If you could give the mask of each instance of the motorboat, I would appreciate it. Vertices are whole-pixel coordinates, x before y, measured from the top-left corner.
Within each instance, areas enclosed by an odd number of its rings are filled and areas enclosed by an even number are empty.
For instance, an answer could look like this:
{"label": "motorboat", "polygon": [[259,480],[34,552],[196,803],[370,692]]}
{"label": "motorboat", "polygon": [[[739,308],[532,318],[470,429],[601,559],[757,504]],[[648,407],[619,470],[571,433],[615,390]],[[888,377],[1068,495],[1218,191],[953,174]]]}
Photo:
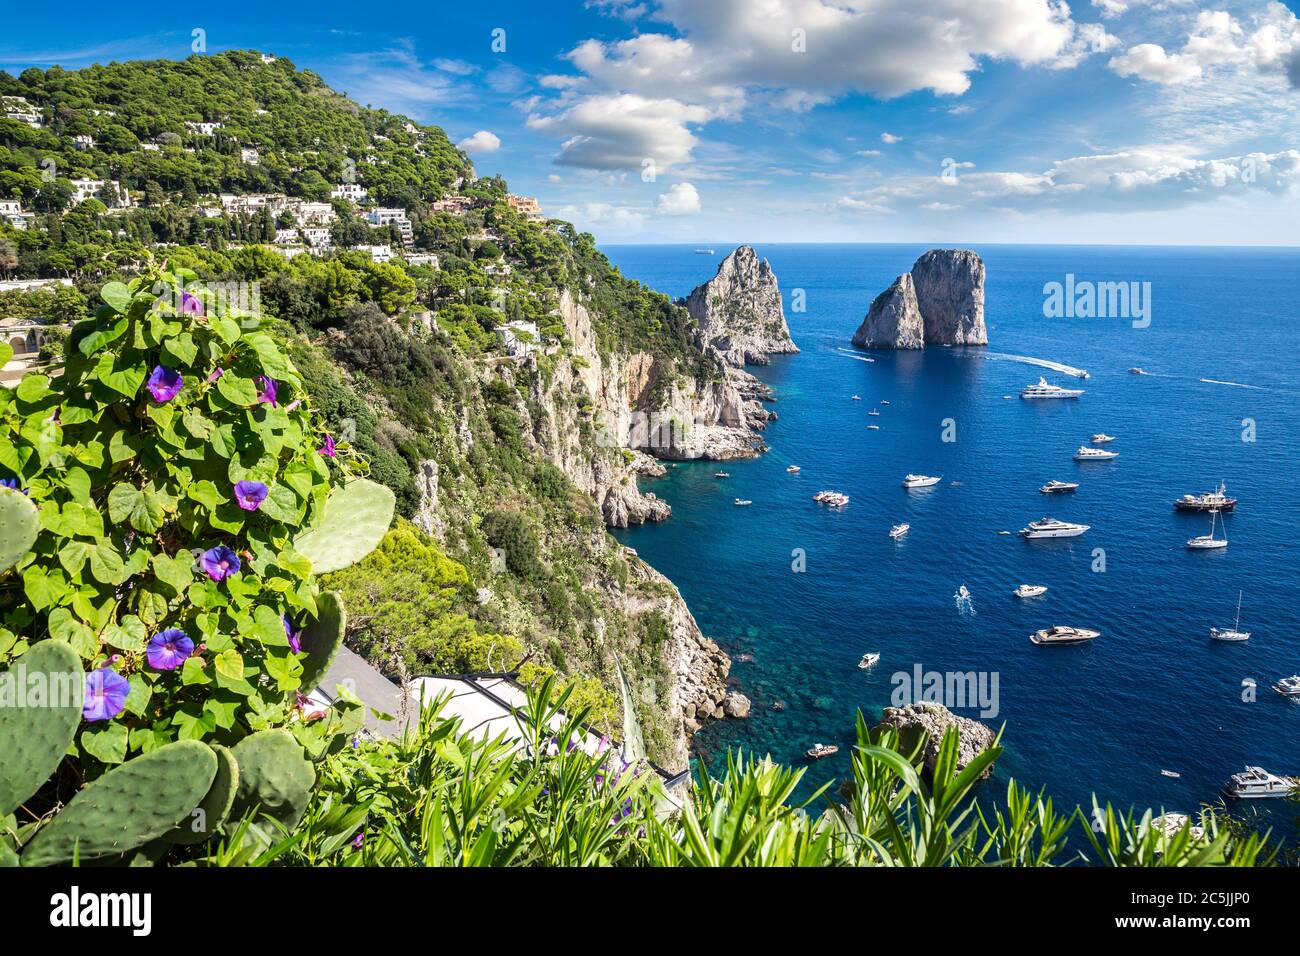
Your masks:
{"label": "motorboat", "polygon": [[825,490],[819,492],[812,497],[814,501],[832,506],[841,506],[847,504],[850,499],[848,495],[833,491]]}
{"label": "motorboat", "polygon": [[1182,511],[1207,511],[1230,512],[1235,509],[1237,499],[1227,496],[1225,484],[1221,482],[1216,491],[1203,493],[1199,495],[1185,494],[1174,502],[1174,509]]}
{"label": "motorboat", "polygon": [[807,756],[812,759],[820,759],[837,753],[839,749],[838,746],[817,743],[806,752]]}
{"label": "motorboat", "polygon": [[1285,798],[1297,789],[1297,784],[1293,781],[1271,773],[1259,767],[1248,766],[1244,772],[1233,774],[1224,788],[1225,795],[1237,799]]}
{"label": "motorboat", "polygon": [[1240,631],[1240,616],[1242,593],[1240,590],[1236,619],[1233,628],[1227,628],[1211,627],[1210,632],[1210,638],[1217,641],[1232,642],[1244,642],[1249,640],[1251,633]]}
{"label": "motorboat", "polygon": [[791,465],[787,467],[786,472],[792,474],[798,474],[801,470],[800,466],[795,465]]}
{"label": "motorboat", "polygon": [[880,400],[879,404],[884,405],[889,405],[892,403],[888,400]]}
{"label": "motorboat", "polygon": [[855,394],[851,396],[851,400],[854,401],[861,401],[861,399],[859,395]]}
{"label": "motorboat", "polygon": [[1074,492],[1079,487],[1079,483],[1075,482],[1065,482],[1057,480],[1051,480],[1039,489],[1041,493],[1048,494],[1057,494]]}
{"label": "motorboat", "polygon": [[1295,675],[1280,680],[1273,685],[1273,689],[1285,697],[1292,698],[1300,698],[1300,675]]}
{"label": "motorboat", "polygon": [[1030,638],[1031,642],[1040,645],[1074,645],[1088,642],[1100,636],[1100,632],[1096,630],[1058,625],[1036,631]]}
{"label": "motorboat", "polygon": [[735,498],[733,503],[737,506],[747,506],[752,505],[753,501],[749,499]]}
{"label": "motorboat", "polygon": [[1047,586],[1023,584],[1014,589],[1013,593],[1016,597],[1024,599],[1040,596],[1048,591]]}
{"label": "motorboat", "polygon": [[1130,374],[1139,375],[1143,375],[1148,374],[1143,368],[1137,367],[1133,367],[1128,370]]}
{"label": "motorboat", "polygon": [[860,660],[858,666],[861,669],[867,669],[873,666],[879,662],[882,655],[878,652],[867,652]]}
{"label": "motorboat", "polygon": [[919,475],[908,473],[902,483],[903,488],[912,489],[930,487],[938,484],[942,479],[942,477]]}
{"label": "motorboat", "polygon": [[1119,452],[1088,446],[1081,446],[1073,456],[1075,461],[1092,461],[1111,460],[1119,457]]}
{"label": "motorboat", "polygon": [[1226,536],[1226,530],[1223,538],[1215,538],[1215,532],[1218,510],[1211,510],[1212,522],[1210,534],[1197,536],[1187,541],[1187,548],[1197,550],[1203,550],[1222,549],[1227,547],[1228,543]]}
{"label": "motorboat", "polygon": [[719,471],[714,473],[714,477],[720,479],[730,478],[730,473],[725,471]]}
{"label": "motorboat", "polygon": [[867,429],[872,430],[880,430],[880,426],[873,424],[867,425]]}
{"label": "motorboat", "polygon": [[905,536],[910,529],[910,524],[906,523],[901,523],[892,526],[889,532],[889,536],[894,540],[898,540]]}
{"label": "motorboat", "polygon": [[1019,532],[1023,537],[1032,539],[1043,538],[1075,537],[1083,534],[1091,528],[1087,525],[1067,522],[1049,517],[1045,517],[1039,520],[1031,522]]}
{"label": "motorboat", "polygon": [[1025,387],[1020,394],[1022,399],[1070,399],[1077,398],[1084,394],[1084,389],[1069,389],[1048,383],[1045,378],[1040,378],[1039,382]]}
{"label": "motorboat", "polygon": [[1165,769],[1160,770],[1162,776],[1174,779],[1181,779],[1181,773]]}
{"label": "motorboat", "polygon": [[1113,436],[1106,435],[1105,433],[1097,433],[1092,436],[1091,441],[1095,444],[1102,444],[1111,442],[1115,439]]}

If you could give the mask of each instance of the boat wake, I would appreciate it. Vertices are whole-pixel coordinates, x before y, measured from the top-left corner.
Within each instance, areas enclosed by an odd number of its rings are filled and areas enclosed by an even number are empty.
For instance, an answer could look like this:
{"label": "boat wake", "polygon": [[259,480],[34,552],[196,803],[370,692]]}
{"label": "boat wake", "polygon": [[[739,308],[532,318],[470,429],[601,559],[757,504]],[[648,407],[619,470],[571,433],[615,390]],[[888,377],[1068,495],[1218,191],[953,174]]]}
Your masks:
{"label": "boat wake", "polygon": [[1216,384],[1234,387],[1261,390],[1266,390],[1264,386],[1253,385],[1228,381],[1217,380],[1206,378],[1200,378],[1199,382],[1210,384]]}
{"label": "boat wake", "polygon": [[1084,378],[1088,377],[1087,371],[1064,364],[1043,359],[1025,356],[993,352],[983,352],[984,357],[991,359],[1013,361],[1049,369],[1078,378]]}
{"label": "boat wake", "polygon": [[848,357],[860,361],[868,363],[874,363],[876,359],[859,354],[854,350],[843,348],[837,348],[836,352],[844,357]]}
{"label": "boat wake", "polygon": [[959,615],[972,617],[976,615],[972,597],[965,585],[962,585],[953,596]]}

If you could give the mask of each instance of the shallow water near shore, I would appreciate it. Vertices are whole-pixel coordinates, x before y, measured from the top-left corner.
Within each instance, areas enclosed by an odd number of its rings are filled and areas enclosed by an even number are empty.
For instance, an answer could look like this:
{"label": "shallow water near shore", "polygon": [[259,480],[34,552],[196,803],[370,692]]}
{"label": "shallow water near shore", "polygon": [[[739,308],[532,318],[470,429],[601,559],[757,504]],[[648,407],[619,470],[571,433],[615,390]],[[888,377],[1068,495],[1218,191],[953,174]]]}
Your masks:
{"label": "shallow water near shore", "polygon": [[[1300,776],[1300,707],[1270,689],[1276,679],[1300,672],[1300,525],[1295,512],[1300,464],[1300,308],[1295,297],[1300,250],[975,246],[986,262],[989,348],[863,353],[848,344],[870,302],[927,247],[879,245],[769,245],[756,247],[778,275],[793,337],[802,352],[753,371],[776,391],[778,418],[764,435],[772,450],[755,460],[726,463],[729,479],[715,479],[716,462],[685,462],[643,485],[675,509],[668,522],[616,533],[678,586],[702,627],[735,657],[731,678],[755,703],[749,720],[713,722],[696,736],[696,751],[713,766],[737,745],[809,768],[806,788],[846,775],[856,709],[874,721],[889,702],[897,673],[971,671],[997,677],[997,714],[984,720],[1005,729],[1006,752],[996,772],[1073,804],[1097,795],[1118,805],[1193,810],[1247,763]],[[1043,287],[1072,273],[1077,280],[1151,282],[1152,315],[1147,329],[1120,318],[1044,318]],[[730,246],[702,256],[690,246],[610,246],[604,250],[624,273],[677,297],[711,276]],[[1212,489],[1222,479],[1240,503],[1226,521],[1227,550],[1190,552],[1184,542],[1209,530],[1209,516],[1174,512],[1173,498]],[[1095,627],[1103,636],[1086,647],[1044,648],[1029,643],[1030,632],[1055,623]],[[1044,514],[1093,526],[1081,538],[1027,542],[1013,532]],[[1017,393],[1040,377],[1087,392],[1079,401],[1027,402]],[[1075,463],[1070,456],[1097,431],[1115,436],[1116,461]],[[1239,589],[1244,592],[1240,626],[1254,635],[1244,646],[1210,642],[1209,627],[1233,625]],[[908,471],[944,476],[940,487],[910,494],[899,486]],[[1090,370],[1085,382],[1013,358],[1032,357]],[[843,509],[826,509],[810,499],[821,488],[852,496]],[[802,754],[816,741],[841,745],[838,755],[809,764]],[[1046,496],[1036,490],[1050,479],[1081,482],[1074,495]],[[1287,832],[1296,809],[1267,800],[1273,822]],[[1021,601],[1010,593],[1021,582],[1048,585],[1046,596]],[[887,532],[894,523],[910,522],[910,534],[896,544]],[[867,650],[883,654],[872,671],[855,666]],[[803,290],[807,311],[791,311],[794,291]],[[965,608],[953,596],[964,583],[972,597]]]}

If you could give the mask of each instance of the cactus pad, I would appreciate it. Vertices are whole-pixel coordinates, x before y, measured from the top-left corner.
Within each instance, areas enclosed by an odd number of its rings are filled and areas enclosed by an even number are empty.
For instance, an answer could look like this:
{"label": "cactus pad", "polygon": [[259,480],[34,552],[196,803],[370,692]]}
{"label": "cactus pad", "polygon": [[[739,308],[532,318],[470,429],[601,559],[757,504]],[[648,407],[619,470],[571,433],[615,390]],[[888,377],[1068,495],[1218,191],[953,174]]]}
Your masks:
{"label": "cactus pad", "polygon": [[315,769],[305,756],[303,749],[287,729],[272,729],[253,733],[235,745],[233,753],[239,768],[237,795],[232,815],[238,818],[256,807],[260,808],[260,814],[275,820],[288,829],[293,829],[305,812],[315,780]]}
{"label": "cactus pad", "polygon": [[[54,772],[73,740],[80,721],[84,683],[82,664],[77,654],[65,643],[50,640],[39,642],[13,664],[7,676],[15,682],[14,693],[21,696],[13,704],[0,706],[0,818],[12,812],[36,792]],[[39,684],[44,696],[39,700],[33,695]]]}
{"label": "cactus pad", "polygon": [[192,845],[206,841],[225,823],[235,800],[239,778],[239,768],[231,750],[219,745],[211,745],[218,761],[216,775],[207,794],[197,808],[173,830],[164,835],[163,839],[169,844]]}
{"label": "cactus pad", "polygon": [[307,694],[316,687],[335,659],[346,628],[346,612],[338,592],[324,592],[317,597],[317,619],[304,629],[301,640],[301,646],[308,656],[302,660],[301,690]]}
{"label": "cactus pad", "polygon": [[293,542],[294,549],[310,559],[317,575],[344,569],[360,561],[378,546],[392,521],[396,498],[389,488],[366,479],[358,479],[334,488],[327,498],[323,516],[314,526],[302,532]]}
{"label": "cactus pad", "polygon": [[27,496],[11,488],[0,487],[0,573],[16,565],[31,549],[39,532],[39,520],[36,507]]}
{"label": "cactus pad", "polygon": [[120,855],[160,837],[184,821],[210,790],[217,771],[218,760],[211,748],[198,740],[173,742],[116,767],[79,792],[57,816],[31,839],[21,855],[23,866],[67,865],[75,858],[85,861]]}

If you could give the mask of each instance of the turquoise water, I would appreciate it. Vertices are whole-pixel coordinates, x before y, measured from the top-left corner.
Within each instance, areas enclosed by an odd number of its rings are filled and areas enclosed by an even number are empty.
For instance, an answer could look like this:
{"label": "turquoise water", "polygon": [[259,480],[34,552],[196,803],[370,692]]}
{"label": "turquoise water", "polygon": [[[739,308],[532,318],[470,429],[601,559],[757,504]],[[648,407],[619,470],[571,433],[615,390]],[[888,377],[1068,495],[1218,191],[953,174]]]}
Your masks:
{"label": "turquoise water", "polygon": [[[1247,763],[1300,775],[1300,708],[1270,690],[1277,678],[1300,672],[1300,523],[1296,516],[1300,466],[1300,307],[1296,303],[1300,250],[977,246],[987,265],[988,350],[931,348],[922,353],[869,352],[870,364],[844,350],[873,297],[914,261],[924,246],[771,245],[758,247],[779,278],[793,337],[803,352],[753,371],[776,390],[778,419],[765,434],[772,451],[753,461],[727,463],[731,479],[714,479],[717,463],[686,462],[644,485],[674,506],[671,520],[618,535],[678,585],[702,627],[732,654],[754,656],[733,666],[732,680],[755,704],[750,720],[714,722],[695,738],[700,755],[714,761],[729,747],[744,746],[796,764],[814,741],[840,744],[840,754],[809,765],[810,783],[845,775],[856,708],[875,718],[889,703],[897,671],[977,671],[998,677],[998,715],[986,722],[1007,727],[998,773],[1076,803],[1095,793],[1118,804],[1193,809]],[[1124,319],[1044,318],[1043,285],[1069,273],[1081,280],[1151,282],[1152,318],[1145,330]],[[720,258],[677,246],[612,246],[605,250],[624,273],[677,297],[712,275]],[[1191,553],[1184,541],[1208,530],[1208,516],[1174,513],[1172,499],[1213,488],[1221,478],[1241,504],[1227,520],[1227,550]],[[1087,647],[1042,649],[1028,642],[1032,630],[1058,623],[1096,627],[1104,635]],[[1032,542],[1007,534],[1046,514],[1092,525],[1082,538]],[[1041,376],[1088,391],[1078,402],[1025,402],[1017,392]],[[1114,463],[1074,463],[1073,450],[1101,430],[1116,437]],[[1240,588],[1248,645],[1209,642],[1209,627],[1232,624]],[[1037,357],[1091,370],[1086,383],[989,353]],[[899,487],[908,471],[944,476],[940,487],[914,494]],[[847,492],[851,504],[835,512],[810,500],[823,487]],[[1074,496],[1043,496],[1036,489],[1051,478],[1082,482]],[[1043,598],[1021,602],[1010,593],[1022,581],[1050,587]],[[888,539],[889,526],[906,520],[912,531],[900,544]],[[872,672],[855,666],[868,649],[884,655]],[[964,583],[974,599],[964,610],[953,597]],[[1242,701],[1246,680],[1258,681],[1257,701]],[[807,311],[791,312],[794,290],[803,290]],[[1243,419],[1254,420],[1254,441],[1243,441]],[[1255,387],[1201,383],[1203,377]],[[800,548],[807,570],[793,571]]]}

